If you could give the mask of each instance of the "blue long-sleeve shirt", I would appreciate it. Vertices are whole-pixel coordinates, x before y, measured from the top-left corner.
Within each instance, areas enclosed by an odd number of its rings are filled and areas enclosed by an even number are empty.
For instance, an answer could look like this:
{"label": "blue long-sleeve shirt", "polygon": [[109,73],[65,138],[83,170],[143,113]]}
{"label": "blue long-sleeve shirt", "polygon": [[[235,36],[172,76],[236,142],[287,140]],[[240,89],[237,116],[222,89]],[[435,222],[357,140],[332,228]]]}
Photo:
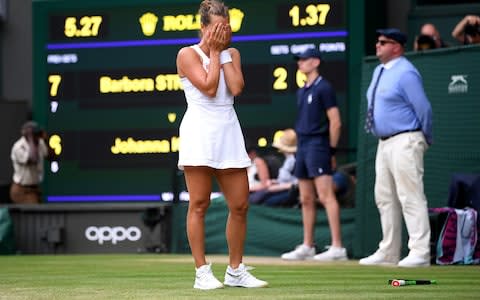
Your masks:
{"label": "blue long-sleeve shirt", "polygon": [[381,68],[385,68],[378,84],[375,97],[373,117],[374,121],[372,132],[376,137],[386,137],[402,131],[413,130],[419,128],[423,133],[428,144],[431,144],[433,140],[432,129],[432,111],[430,102],[427,98],[424,90],[421,76],[418,71],[405,57],[401,56],[384,64],[377,66],[372,77],[372,80],[367,91],[368,106],[371,106],[373,88]]}
{"label": "blue long-sleeve shirt", "polygon": [[297,184],[298,180],[293,174],[294,169],[295,165],[295,155],[290,153],[288,154],[287,154],[284,161],[282,165],[279,169],[277,180],[280,183],[290,183]]}

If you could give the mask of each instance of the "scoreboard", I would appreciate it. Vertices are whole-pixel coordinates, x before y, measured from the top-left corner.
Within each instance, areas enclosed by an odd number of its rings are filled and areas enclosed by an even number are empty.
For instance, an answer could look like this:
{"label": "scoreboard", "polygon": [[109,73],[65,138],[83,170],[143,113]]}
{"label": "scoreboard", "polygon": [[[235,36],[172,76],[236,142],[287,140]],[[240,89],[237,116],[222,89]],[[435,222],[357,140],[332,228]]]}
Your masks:
{"label": "scoreboard", "polygon": [[[186,108],[186,103],[176,68],[176,54],[180,48],[197,43],[201,19],[197,13],[200,1],[121,0],[113,1],[59,1],[37,0],[33,2],[34,58],[34,116],[45,128],[49,136],[48,143],[55,154],[45,171],[44,192],[46,202],[170,201],[174,198],[173,194],[179,143],[178,128]],[[232,46],[240,50],[245,83],[243,94],[235,98],[235,106],[245,137],[263,147],[270,145],[282,129],[293,127],[296,115],[296,90],[304,84],[305,75],[297,71],[294,55],[308,48],[318,48],[323,54],[321,74],[332,83],[336,91],[343,118],[346,105],[348,33],[345,19],[347,1],[309,0],[291,0],[235,1],[224,1],[229,7],[230,23],[233,31]]]}

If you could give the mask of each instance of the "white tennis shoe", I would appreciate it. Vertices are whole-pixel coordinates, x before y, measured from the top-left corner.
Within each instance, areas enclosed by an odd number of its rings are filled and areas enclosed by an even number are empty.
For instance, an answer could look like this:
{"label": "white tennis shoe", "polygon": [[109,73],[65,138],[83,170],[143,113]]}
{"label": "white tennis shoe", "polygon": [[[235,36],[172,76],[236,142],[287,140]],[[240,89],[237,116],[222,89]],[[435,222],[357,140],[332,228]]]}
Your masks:
{"label": "white tennis shoe", "polygon": [[194,286],[192,286],[196,289],[207,290],[223,288],[223,284],[213,275],[213,273],[211,269],[211,264],[207,264],[202,266],[198,268],[196,268],[196,273]]}
{"label": "white tennis shoe", "polygon": [[225,286],[238,287],[253,288],[257,288],[266,287],[268,284],[268,282],[261,280],[257,279],[256,277],[249,273],[248,269],[242,262],[236,270],[228,266],[225,273],[225,277],[224,284]]}

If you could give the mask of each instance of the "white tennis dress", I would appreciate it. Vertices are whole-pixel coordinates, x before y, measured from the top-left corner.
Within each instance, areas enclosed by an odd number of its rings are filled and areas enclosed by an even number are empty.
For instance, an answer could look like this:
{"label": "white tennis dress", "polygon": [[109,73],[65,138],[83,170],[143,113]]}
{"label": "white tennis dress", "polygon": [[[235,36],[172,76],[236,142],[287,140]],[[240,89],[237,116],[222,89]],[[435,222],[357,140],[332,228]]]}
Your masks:
{"label": "white tennis dress", "polygon": [[[184,91],[187,103],[187,109],[181,123],[179,132],[180,138],[178,168],[182,170],[184,166],[208,166],[216,169],[237,168],[245,168],[251,165],[251,161],[246,151],[244,139],[236,113],[233,106],[234,100],[234,96],[228,91],[223,72],[221,69],[218,89],[215,97],[211,98],[205,95],[199,90],[185,77],[180,78]],[[201,49],[197,44],[191,46],[200,56],[205,70],[208,71],[208,66],[210,62],[209,58]]]}

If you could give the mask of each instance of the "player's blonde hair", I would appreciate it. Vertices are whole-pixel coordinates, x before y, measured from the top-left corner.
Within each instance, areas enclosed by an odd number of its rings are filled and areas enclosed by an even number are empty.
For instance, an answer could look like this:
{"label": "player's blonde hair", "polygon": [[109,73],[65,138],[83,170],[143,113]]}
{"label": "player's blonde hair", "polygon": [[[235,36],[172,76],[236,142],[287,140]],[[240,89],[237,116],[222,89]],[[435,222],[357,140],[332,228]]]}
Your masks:
{"label": "player's blonde hair", "polygon": [[227,18],[229,17],[228,8],[222,1],[216,0],[203,0],[200,5],[199,11],[198,12],[201,17],[201,24],[204,25],[209,25],[211,21],[210,16],[212,15],[219,16]]}

